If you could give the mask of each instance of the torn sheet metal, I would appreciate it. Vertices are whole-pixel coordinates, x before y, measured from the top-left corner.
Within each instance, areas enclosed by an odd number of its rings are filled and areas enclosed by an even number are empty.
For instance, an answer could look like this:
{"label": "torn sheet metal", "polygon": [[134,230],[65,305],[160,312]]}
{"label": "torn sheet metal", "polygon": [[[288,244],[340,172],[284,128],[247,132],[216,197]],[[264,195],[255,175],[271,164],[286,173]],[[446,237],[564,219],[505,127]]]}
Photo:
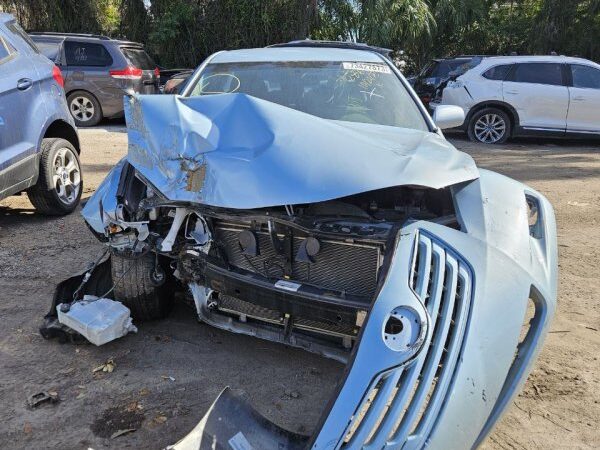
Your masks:
{"label": "torn sheet metal", "polygon": [[131,332],[137,332],[137,328],[133,325],[129,308],[117,301],[105,298],[100,298],[86,294],[82,300],[70,304],[64,303],[59,304],[56,308],[59,322],[76,331],[82,335],[89,341],[95,345],[99,346],[121,337]]}
{"label": "torn sheet metal", "polygon": [[243,94],[221,94],[208,96],[184,98],[173,96],[134,96],[125,100],[129,144],[128,161],[169,200],[193,202],[216,207],[253,208],[324,201],[377,189],[401,185],[415,185],[439,188],[478,178],[478,171],[471,157],[458,151],[442,137],[435,133],[385,126],[328,120]]}

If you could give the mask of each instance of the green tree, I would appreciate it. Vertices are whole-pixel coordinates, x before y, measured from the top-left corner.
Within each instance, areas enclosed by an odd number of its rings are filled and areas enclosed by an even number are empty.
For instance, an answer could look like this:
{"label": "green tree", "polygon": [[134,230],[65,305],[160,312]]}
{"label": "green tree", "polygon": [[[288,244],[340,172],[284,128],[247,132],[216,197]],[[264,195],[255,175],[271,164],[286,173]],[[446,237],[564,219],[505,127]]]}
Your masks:
{"label": "green tree", "polygon": [[310,36],[319,39],[347,40],[358,42],[362,42],[395,50],[402,50],[414,55],[423,47],[423,42],[430,43],[435,23],[434,17],[426,0],[362,0],[358,1],[340,0],[320,0],[318,21]]}

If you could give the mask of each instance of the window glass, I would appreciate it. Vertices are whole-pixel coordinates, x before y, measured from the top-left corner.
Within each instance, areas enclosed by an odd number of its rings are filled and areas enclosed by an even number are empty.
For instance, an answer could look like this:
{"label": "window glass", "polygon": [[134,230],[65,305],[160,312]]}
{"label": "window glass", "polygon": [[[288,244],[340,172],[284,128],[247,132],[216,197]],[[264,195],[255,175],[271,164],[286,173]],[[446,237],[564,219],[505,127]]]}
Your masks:
{"label": "window glass", "polygon": [[499,65],[489,69],[485,72],[484,72],[482,76],[488,79],[493,80],[504,80],[506,77],[512,65]]}
{"label": "window glass", "polygon": [[427,130],[427,125],[414,101],[399,79],[386,64],[380,64],[353,62],[302,61],[286,61],[282,62],[251,62],[217,63],[208,64],[192,89],[191,96],[230,93],[242,93],[275,103],[326,119],[374,124],[423,130]]}
{"label": "window glass", "polygon": [[76,66],[108,66],[112,64],[112,58],[104,46],[100,44],[71,41],[66,41],[64,45],[65,51],[66,64]]}
{"label": "window glass", "polygon": [[430,78],[437,77],[438,71],[439,73],[440,62],[436,61],[433,61],[427,65],[423,71],[421,76],[424,78]]}
{"label": "window glass", "polygon": [[11,52],[8,47],[4,40],[0,37],[0,62],[11,54]]}
{"label": "window glass", "polygon": [[12,22],[7,25],[7,27],[11,32],[25,41],[34,52],[39,53],[39,50],[36,45],[28,34],[15,22]]}
{"label": "window glass", "polygon": [[434,61],[427,66],[423,71],[421,76],[425,78],[445,78],[455,73],[462,74],[479,63],[482,60],[479,58],[458,58],[452,59],[438,61]]}
{"label": "window glass", "polygon": [[571,69],[573,82],[573,87],[580,88],[585,88],[600,89],[600,70],[594,68],[589,66],[581,65],[571,65]]}
{"label": "window glass", "polygon": [[521,63],[516,65],[515,71],[511,81],[526,83],[531,83],[551,85],[563,85],[561,64],[549,63]]}
{"label": "window glass", "polygon": [[52,61],[57,61],[59,54],[60,47],[60,43],[58,42],[40,41],[36,41],[36,44],[42,54]]}
{"label": "window glass", "polygon": [[123,52],[126,57],[131,64],[135,67],[144,70],[154,70],[157,66],[150,56],[142,49],[130,48],[122,48]]}

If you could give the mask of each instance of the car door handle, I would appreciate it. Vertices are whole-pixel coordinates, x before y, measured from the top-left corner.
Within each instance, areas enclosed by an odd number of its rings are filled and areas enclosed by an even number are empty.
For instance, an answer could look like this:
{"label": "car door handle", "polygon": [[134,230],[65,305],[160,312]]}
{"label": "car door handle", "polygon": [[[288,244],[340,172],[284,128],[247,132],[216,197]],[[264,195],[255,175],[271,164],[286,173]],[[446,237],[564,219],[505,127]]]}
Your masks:
{"label": "car door handle", "polygon": [[17,89],[24,91],[28,89],[32,86],[32,80],[27,78],[23,78],[17,81]]}
{"label": "car door handle", "polygon": [[505,94],[513,95],[517,95],[520,93],[516,91],[505,91]]}
{"label": "car door handle", "polygon": [[574,96],[572,100],[575,101],[584,101],[585,99],[585,97],[579,96],[575,97]]}

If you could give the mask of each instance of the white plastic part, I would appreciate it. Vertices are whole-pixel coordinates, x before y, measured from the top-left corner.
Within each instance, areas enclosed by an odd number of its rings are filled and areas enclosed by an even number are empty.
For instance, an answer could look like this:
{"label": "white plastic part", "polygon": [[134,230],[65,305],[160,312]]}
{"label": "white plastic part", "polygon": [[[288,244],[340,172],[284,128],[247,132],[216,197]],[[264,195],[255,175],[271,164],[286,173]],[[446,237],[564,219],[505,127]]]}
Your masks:
{"label": "white plastic part", "polygon": [[175,216],[171,227],[166,237],[162,242],[161,247],[161,251],[166,252],[170,252],[175,241],[175,239],[183,222],[185,218],[190,212],[187,208],[176,208]]}
{"label": "white plastic part", "polygon": [[461,107],[453,105],[438,105],[435,109],[433,116],[433,119],[437,127],[441,129],[447,129],[456,127],[460,126],[464,123],[465,119],[465,115],[464,111]]}
{"label": "white plastic part", "polygon": [[87,340],[96,345],[99,346],[125,335],[129,332],[137,332],[137,328],[132,324],[132,320],[130,316],[130,310],[120,302],[105,298],[100,298],[86,295],[83,300],[71,304],[67,311],[62,311],[64,304],[57,305],[58,321],[83,335]]}

